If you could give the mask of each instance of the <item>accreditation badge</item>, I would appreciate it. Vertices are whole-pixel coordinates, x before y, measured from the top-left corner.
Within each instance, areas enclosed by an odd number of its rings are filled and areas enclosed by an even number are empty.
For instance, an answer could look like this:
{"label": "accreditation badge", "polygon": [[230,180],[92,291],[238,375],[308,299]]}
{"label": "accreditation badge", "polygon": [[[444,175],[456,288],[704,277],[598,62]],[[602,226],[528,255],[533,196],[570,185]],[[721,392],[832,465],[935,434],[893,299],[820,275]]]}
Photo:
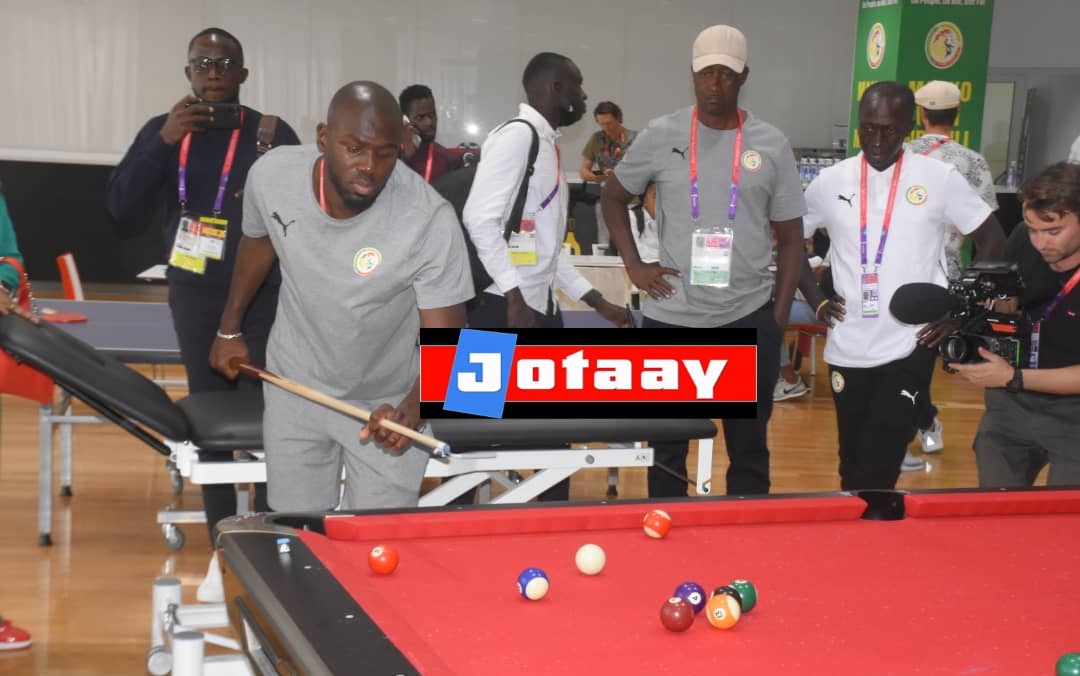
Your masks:
{"label": "accreditation badge", "polygon": [[519,232],[512,232],[508,241],[511,263],[516,266],[534,266],[538,264],[537,243],[535,229],[535,214],[526,214],[522,219]]}
{"label": "accreditation badge", "polygon": [[863,318],[875,318],[879,316],[880,295],[879,280],[879,275],[875,272],[863,272],[861,279],[861,306]]}
{"label": "accreditation badge", "polygon": [[692,235],[691,268],[690,285],[724,288],[730,286],[731,266],[733,247],[733,232],[731,228],[697,228]]}
{"label": "accreditation badge", "polygon": [[204,216],[199,219],[200,226],[199,231],[199,253],[206,258],[219,261],[224,258],[226,235],[228,223],[226,219]]}
{"label": "accreditation badge", "polygon": [[196,214],[186,213],[181,215],[168,262],[172,266],[196,274],[205,274],[206,258],[201,252],[200,243],[202,224]]}

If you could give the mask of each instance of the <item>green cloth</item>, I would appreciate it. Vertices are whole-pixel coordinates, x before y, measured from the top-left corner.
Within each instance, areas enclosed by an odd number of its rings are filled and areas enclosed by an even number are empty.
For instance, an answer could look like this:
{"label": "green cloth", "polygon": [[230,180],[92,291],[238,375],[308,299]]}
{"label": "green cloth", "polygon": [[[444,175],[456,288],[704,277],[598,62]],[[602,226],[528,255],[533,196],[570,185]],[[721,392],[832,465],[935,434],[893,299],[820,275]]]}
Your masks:
{"label": "green cloth", "polygon": [[[23,262],[23,258],[18,249],[14,228],[8,212],[5,197],[0,193],[0,257],[14,257]],[[0,281],[12,289],[18,289],[19,283],[17,272],[13,266],[6,264],[0,264]]]}

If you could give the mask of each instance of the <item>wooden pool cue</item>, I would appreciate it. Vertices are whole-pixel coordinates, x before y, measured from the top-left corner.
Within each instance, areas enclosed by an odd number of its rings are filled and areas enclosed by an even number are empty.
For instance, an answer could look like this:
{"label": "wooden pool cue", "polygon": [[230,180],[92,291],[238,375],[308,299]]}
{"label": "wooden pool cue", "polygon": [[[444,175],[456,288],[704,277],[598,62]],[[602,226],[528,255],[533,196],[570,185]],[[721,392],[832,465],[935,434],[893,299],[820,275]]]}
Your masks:
{"label": "wooden pool cue", "polygon": [[[365,422],[370,422],[371,412],[347,403],[277,374],[242,362],[234,358],[228,364],[242,373],[259,379],[304,398]],[[450,445],[433,437],[391,420],[383,418],[377,424],[431,448],[430,454],[437,459],[448,462],[450,455]]]}

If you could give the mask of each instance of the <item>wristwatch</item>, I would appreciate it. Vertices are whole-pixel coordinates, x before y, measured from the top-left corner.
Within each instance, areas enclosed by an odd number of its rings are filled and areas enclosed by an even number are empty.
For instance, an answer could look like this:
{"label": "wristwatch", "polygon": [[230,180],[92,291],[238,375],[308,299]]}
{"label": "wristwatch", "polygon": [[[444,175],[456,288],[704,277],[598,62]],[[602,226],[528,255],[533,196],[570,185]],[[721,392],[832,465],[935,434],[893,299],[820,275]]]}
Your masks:
{"label": "wristwatch", "polygon": [[1013,377],[1006,385],[1006,390],[1013,393],[1017,393],[1023,391],[1023,382],[1022,369],[1019,367],[1015,367]]}

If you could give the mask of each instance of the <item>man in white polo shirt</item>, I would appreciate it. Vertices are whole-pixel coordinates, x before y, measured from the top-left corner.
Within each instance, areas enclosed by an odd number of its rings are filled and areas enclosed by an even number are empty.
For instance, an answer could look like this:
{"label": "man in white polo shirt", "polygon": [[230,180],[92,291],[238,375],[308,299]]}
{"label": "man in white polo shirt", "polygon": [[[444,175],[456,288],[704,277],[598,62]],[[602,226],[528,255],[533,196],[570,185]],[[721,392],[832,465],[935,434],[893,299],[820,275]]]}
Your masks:
{"label": "man in white polo shirt", "polygon": [[1003,230],[987,205],[953,166],[904,150],[903,140],[912,130],[915,107],[914,95],[905,85],[895,82],[880,82],[867,89],[860,102],[858,131],[862,153],[824,170],[806,191],[805,236],[822,227],[830,236],[834,286],[848,307],[844,320],[830,328],[824,356],[829,366],[839,434],[839,469],[842,489],[894,488],[908,443],[914,438],[920,398],[928,394],[935,347],[952,328],[941,325],[913,326],[902,324],[888,312],[893,292],[906,283],[927,282],[945,286],[947,278],[943,263],[945,232],[950,224],[974,239],[978,258],[994,260],[1004,248]]}

